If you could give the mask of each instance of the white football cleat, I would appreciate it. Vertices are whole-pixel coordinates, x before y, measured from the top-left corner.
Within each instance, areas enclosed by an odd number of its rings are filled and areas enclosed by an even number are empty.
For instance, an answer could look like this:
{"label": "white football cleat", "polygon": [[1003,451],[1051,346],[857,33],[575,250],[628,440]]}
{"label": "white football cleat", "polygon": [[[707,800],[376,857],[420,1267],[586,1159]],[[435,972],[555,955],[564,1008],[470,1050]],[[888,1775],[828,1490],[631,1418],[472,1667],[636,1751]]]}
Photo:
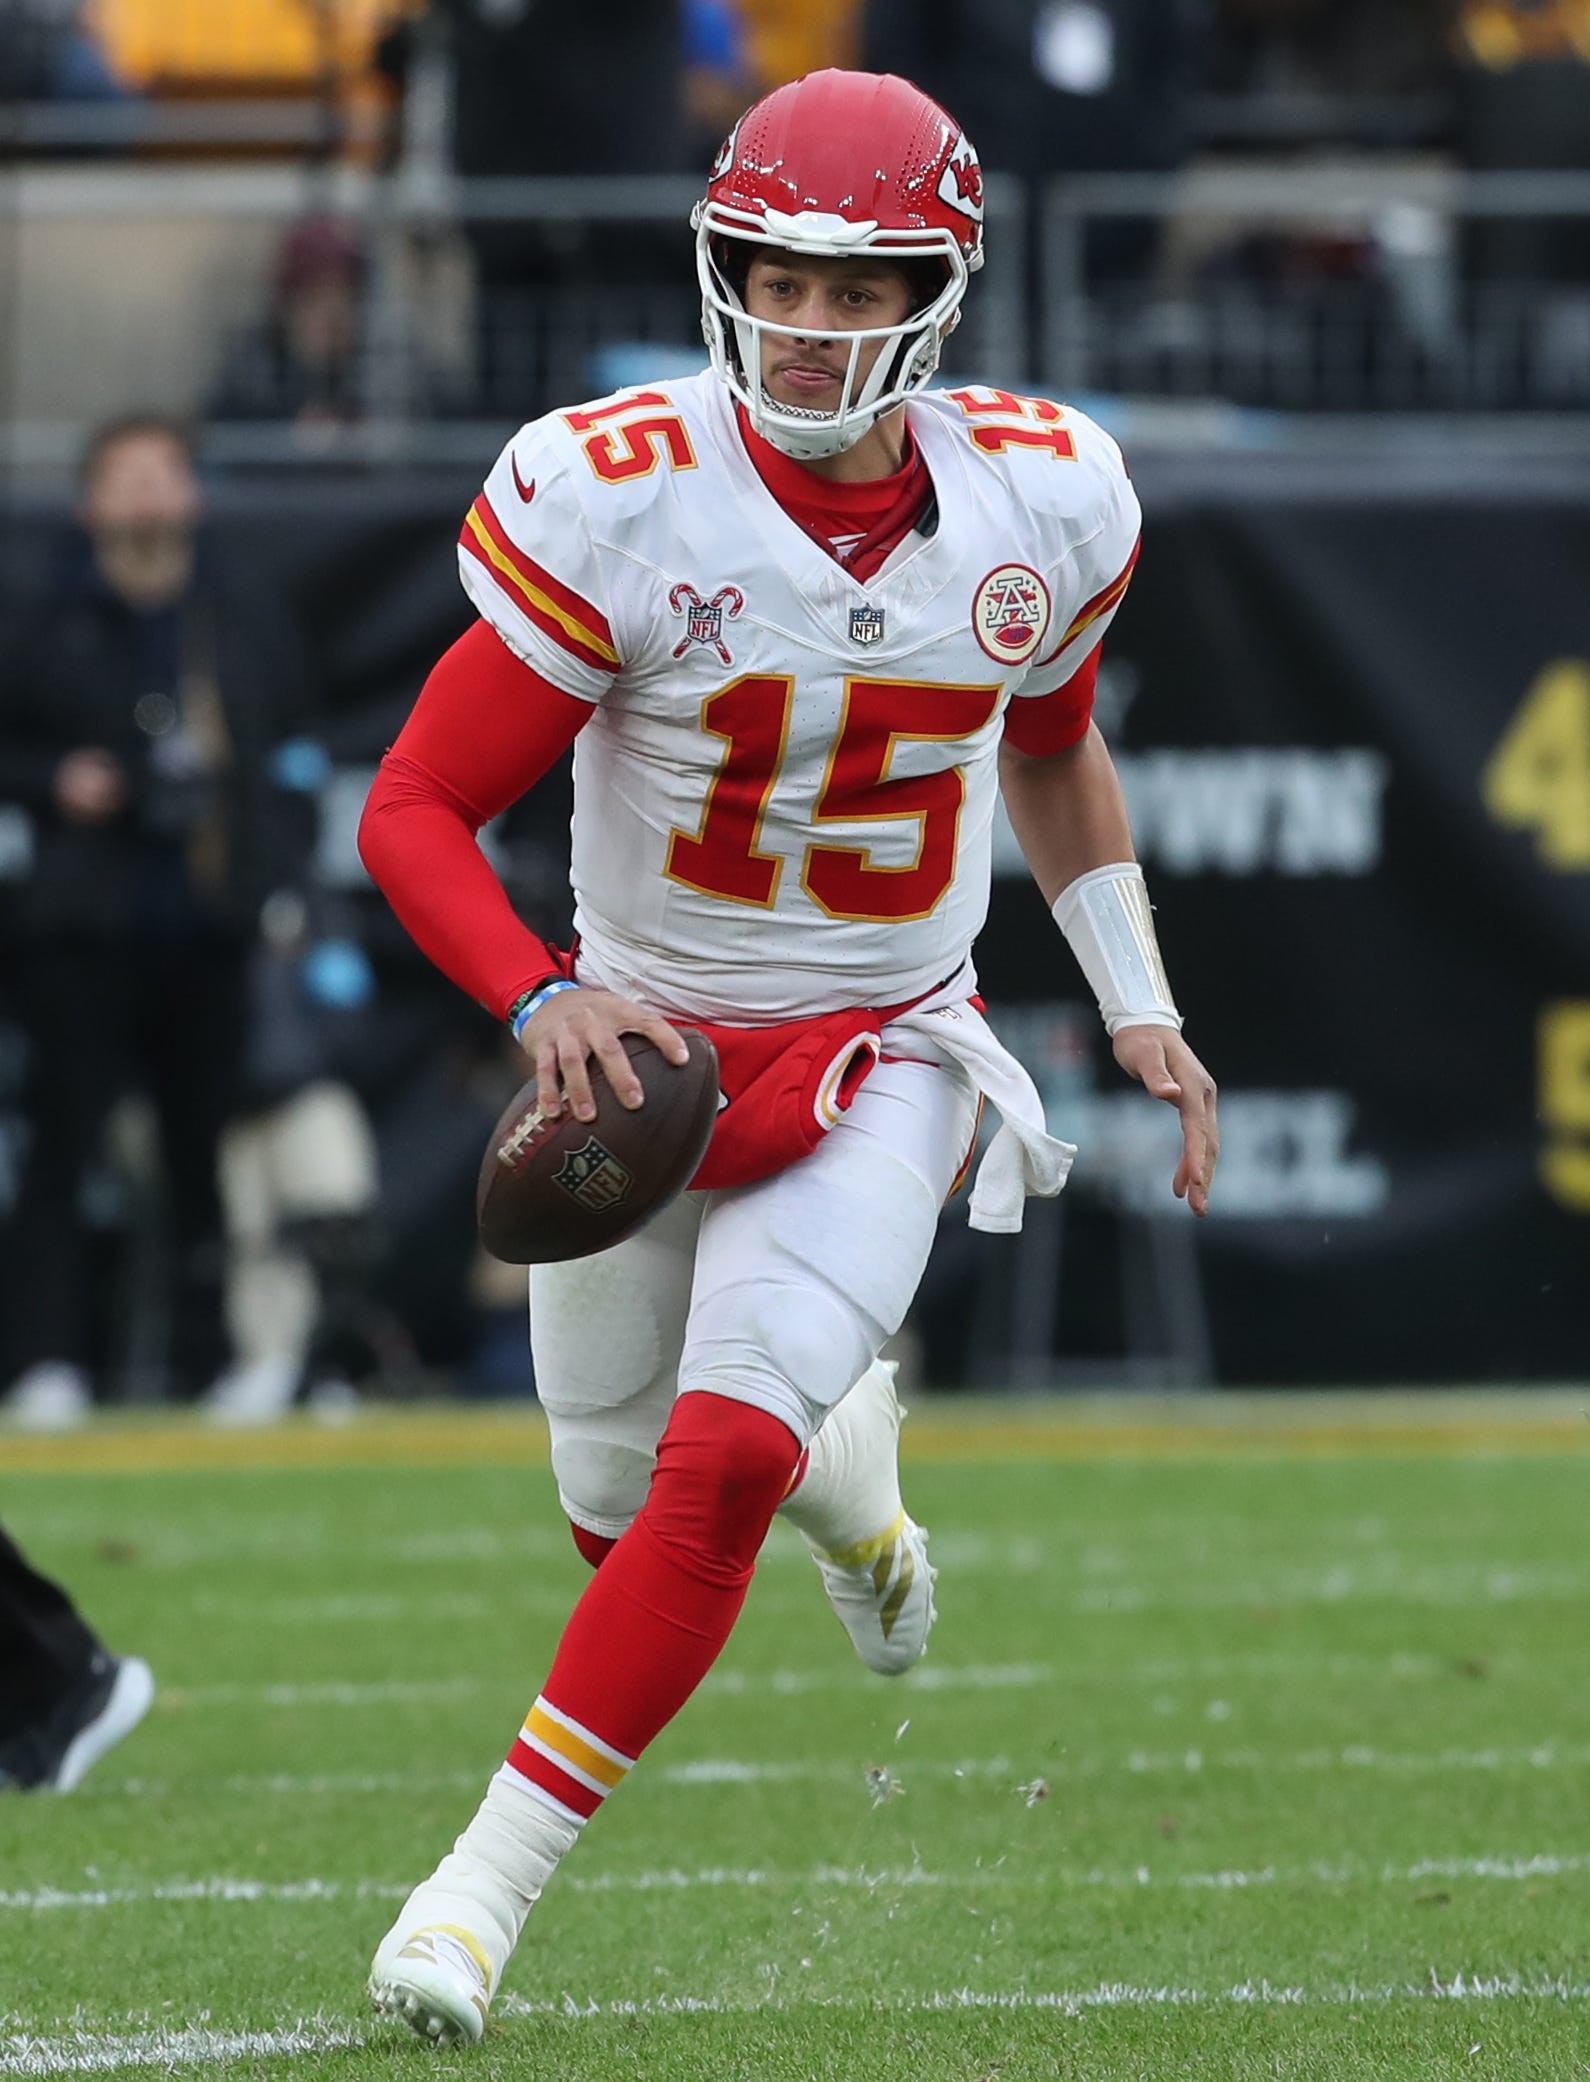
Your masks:
{"label": "white football cleat", "polygon": [[864,1664],[879,1675],[901,1675],[923,1656],[936,1615],[934,1589],[937,1573],[928,1560],[928,1534],[902,1510],[892,1527],[872,1540],[838,1554],[826,1554],[809,1542],[830,1602]]}
{"label": "white football cleat", "polygon": [[780,1511],[804,1536],[820,1571],[830,1601],[865,1666],[880,1674],[899,1675],[922,1658],[936,1614],[934,1591],[936,1572],[929,1563],[927,1533],[904,1512],[899,1484],[898,1439],[903,1414],[894,1389],[894,1365],[876,1360],[826,1418],[811,1442],[806,1475]]}
{"label": "white football cleat", "polygon": [[376,2010],[406,2022],[418,2035],[438,2044],[477,2043],[483,2036],[491,2001],[512,1944],[482,1901],[441,1887],[434,1877],[415,1889],[376,1952],[367,1987]]}
{"label": "white football cleat", "polygon": [[115,1658],[103,1699],[97,1701],[65,1747],[49,1783],[55,1792],[74,1791],[88,1771],[112,1748],[136,1728],[150,1709],[156,1691],[152,1670],[141,1658],[129,1657]]}

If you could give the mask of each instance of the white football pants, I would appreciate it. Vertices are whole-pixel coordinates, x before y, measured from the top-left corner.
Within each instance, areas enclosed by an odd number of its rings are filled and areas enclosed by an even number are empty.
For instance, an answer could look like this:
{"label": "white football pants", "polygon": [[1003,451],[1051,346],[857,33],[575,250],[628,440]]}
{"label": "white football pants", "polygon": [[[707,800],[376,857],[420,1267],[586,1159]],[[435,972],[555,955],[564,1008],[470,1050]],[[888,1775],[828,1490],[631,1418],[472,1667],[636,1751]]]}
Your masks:
{"label": "white football pants", "polygon": [[805,1443],[899,1327],[925,1268],[939,1213],[971,1146],[977,1111],[976,1093],[958,1071],[921,1062],[885,1061],[872,1072],[850,1109],[811,1154],[780,1174],[748,1187],[682,1195],[632,1239],[592,1258],[531,1269],[530,1324],[538,1392],[550,1426],[552,1461],[564,1510],[576,1526],[616,1539],[644,1503],[661,1435],[678,1392],[709,1391],[768,1410]]}

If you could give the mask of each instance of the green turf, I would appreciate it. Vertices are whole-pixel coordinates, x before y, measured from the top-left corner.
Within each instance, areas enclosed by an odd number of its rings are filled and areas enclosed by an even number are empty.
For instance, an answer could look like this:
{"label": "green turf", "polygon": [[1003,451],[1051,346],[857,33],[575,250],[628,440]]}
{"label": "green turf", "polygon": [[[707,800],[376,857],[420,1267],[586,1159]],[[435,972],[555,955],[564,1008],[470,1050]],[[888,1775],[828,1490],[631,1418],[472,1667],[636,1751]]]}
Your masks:
{"label": "green turf", "polygon": [[[1590,2075],[1589,1459],[1357,1457],[913,1466],[909,1499],[936,1533],[942,1619],[921,1678],[890,1684],[855,1667],[803,1552],[777,1533],[721,1670],[615,1798],[531,1922],[483,2048],[439,2055],[364,2012],[362,1972],[397,1898],[446,1847],[515,1729],[581,1578],[544,1471],[496,1468],[23,1476],[0,1485],[0,1516],[43,1565],[62,1575],[113,1643],[148,1654],[163,1687],[151,1720],[72,1797],[0,1803],[0,2075],[64,2072],[69,2053],[107,2076],[157,2071],[184,2054],[235,2076],[379,2078],[457,2069],[484,2078],[746,2082],[1274,2077],[1340,2082],[1454,2076],[1537,2082]],[[180,2033],[286,2033],[302,2025],[312,2049],[238,2054]],[[119,2035],[144,2064],[102,2065]]]}

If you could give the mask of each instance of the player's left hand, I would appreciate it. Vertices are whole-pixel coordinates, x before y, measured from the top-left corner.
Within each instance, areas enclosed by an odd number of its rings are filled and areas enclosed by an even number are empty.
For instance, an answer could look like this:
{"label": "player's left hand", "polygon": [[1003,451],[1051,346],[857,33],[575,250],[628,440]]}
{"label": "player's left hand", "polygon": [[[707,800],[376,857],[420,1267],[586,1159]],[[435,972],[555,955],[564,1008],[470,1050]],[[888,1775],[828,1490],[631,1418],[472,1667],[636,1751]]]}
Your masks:
{"label": "player's left hand", "polygon": [[1207,1215],[1210,1190],[1219,1154],[1216,1084],[1179,1032],[1170,1026],[1142,1025],[1119,1027],[1112,1041],[1116,1060],[1127,1073],[1141,1082],[1150,1095],[1178,1108],[1184,1145],[1172,1186],[1177,1197],[1187,1199],[1195,1215]]}

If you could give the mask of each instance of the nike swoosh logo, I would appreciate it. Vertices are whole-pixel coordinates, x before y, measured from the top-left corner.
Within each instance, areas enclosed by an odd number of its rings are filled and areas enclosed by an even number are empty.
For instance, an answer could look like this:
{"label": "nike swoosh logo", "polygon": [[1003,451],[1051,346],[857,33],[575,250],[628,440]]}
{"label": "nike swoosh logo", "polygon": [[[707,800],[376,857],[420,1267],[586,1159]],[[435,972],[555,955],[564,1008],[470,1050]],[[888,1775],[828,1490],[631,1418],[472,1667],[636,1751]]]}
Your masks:
{"label": "nike swoosh logo", "polygon": [[510,456],[511,472],[515,487],[521,500],[528,504],[534,497],[536,488],[534,479],[527,485],[522,478],[518,469],[516,456]]}

